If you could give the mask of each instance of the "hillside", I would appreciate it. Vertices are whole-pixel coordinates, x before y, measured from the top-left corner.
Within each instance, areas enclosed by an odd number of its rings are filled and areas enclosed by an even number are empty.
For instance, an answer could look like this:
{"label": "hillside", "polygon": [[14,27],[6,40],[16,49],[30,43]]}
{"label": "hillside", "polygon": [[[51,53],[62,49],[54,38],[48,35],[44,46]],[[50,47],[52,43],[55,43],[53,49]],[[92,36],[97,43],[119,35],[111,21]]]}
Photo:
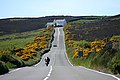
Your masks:
{"label": "hillside", "polygon": [[89,68],[96,69],[96,70],[108,73],[115,74],[120,74],[120,38],[120,15],[115,15],[117,16],[108,16],[96,19],[80,19],[73,21],[69,22],[67,26],[64,27],[65,35],[66,50],[69,58],[72,64],[73,63],[75,65],[84,66]]}
{"label": "hillside", "polygon": [[0,37],[1,38],[0,43],[0,75],[8,72],[10,68],[11,69],[18,68],[18,67],[31,66],[37,63],[41,60],[42,55],[49,51],[50,51],[51,46],[52,46],[51,44],[53,40],[54,29],[55,28],[51,27],[46,29],[41,29],[27,32],[12,34],[1,36]]}
{"label": "hillside", "polygon": [[45,28],[45,24],[50,21],[53,21],[52,18],[46,17],[41,17],[39,18],[15,18],[1,19],[0,22],[0,35],[9,34],[13,33],[17,33],[29,31],[35,30],[43,28]]}
{"label": "hillside", "polygon": [[[69,31],[73,34],[76,34],[75,38],[72,39],[83,40],[85,40],[92,41],[96,39],[100,39],[107,38],[117,35],[120,35],[120,20],[119,16],[116,20],[116,18],[110,18],[104,19],[94,20],[90,21],[92,20],[84,20],[84,22],[85,23],[78,23],[78,21],[74,22],[76,21],[70,23],[72,27],[70,29],[69,27]],[[83,20],[79,20],[82,22]]]}
{"label": "hillside", "polygon": [[31,18],[14,18],[0,19],[0,35],[9,34],[15,33],[19,33],[29,31],[35,30],[47,27],[45,26],[47,22],[51,22],[55,19],[64,19],[64,17],[67,21],[68,22],[69,22],[81,19],[98,19],[97,15],[96,17],[91,17],[93,18],[86,16],[44,16],[46,17]]}

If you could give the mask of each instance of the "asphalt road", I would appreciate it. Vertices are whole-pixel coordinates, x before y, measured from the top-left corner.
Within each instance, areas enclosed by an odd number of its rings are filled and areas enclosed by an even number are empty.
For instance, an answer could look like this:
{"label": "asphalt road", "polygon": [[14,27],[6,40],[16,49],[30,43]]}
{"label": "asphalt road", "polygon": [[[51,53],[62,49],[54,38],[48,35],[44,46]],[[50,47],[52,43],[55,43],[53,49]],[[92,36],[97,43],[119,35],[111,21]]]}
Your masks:
{"label": "asphalt road", "polygon": [[[57,45],[57,47],[52,46],[51,50],[43,56],[41,61],[37,64],[31,67],[29,67],[19,68],[9,72],[9,73],[0,76],[0,80],[119,80],[117,79],[113,76],[108,74],[103,73],[92,70],[79,66],[75,66],[71,65],[66,55],[66,51],[65,47],[64,36],[63,28],[61,27],[58,28],[55,28],[55,32],[54,37],[55,37],[53,42],[52,45]],[[45,66],[45,64],[44,60],[46,56],[50,57],[50,63],[48,67]]]}

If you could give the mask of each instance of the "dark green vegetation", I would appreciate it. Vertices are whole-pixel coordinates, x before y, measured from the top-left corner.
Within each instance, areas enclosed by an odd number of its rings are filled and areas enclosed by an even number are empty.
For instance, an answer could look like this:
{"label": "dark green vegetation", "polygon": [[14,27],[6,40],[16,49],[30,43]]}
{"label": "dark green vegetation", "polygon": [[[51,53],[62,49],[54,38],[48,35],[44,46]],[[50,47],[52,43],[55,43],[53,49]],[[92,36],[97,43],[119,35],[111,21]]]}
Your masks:
{"label": "dark green vegetation", "polygon": [[[64,28],[65,32],[69,32],[65,35],[67,35],[66,44],[68,57],[69,57],[71,62],[75,65],[85,66],[86,67],[94,69],[105,72],[110,73],[117,74],[119,73],[120,75],[120,15],[115,15],[117,16],[106,17],[94,19],[82,19],[74,21],[69,23],[71,25],[67,27]],[[106,45],[103,49],[96,53],[91,53],[89,56],[85,57],[84,56],[82,57],[72,59],[74,52],[76,48],[76,46],[78,46],[86,48],[90,48],[90,42],[95,41],[95,40],[98,41],[103,39],[106,38],[109,40],[107,41],[112,41],[112,46],[110,49],[107,45],[107,42]],[[71,47],[67,46],[70,45],[73,43],[77,44],[75,43],[78,42],[80,43]],[[82,45],[81,43],[82,41]],[[70,42],[71,44],[69,44]]]}
{"label": "dark green vegetation", "polygon": [[4,62],[0,61],[0,75],[8,72],[9,70],[5,64]]}

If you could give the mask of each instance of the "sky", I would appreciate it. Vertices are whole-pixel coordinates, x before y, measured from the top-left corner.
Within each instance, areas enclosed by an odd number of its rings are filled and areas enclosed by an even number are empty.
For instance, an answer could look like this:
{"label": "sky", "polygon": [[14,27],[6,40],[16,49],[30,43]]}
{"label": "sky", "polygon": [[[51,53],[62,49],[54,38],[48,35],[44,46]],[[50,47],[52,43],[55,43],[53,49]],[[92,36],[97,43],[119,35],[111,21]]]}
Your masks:
{"label": "sky", "polygon": [[3,18],[20,17],[37,17],[48,16],[59,15],[63,15],[67,16],[65,15],[78,16],[92,16],[90,15],[104,16],[115,15],[120,14],[120,0],[0,0],[0,19]]}

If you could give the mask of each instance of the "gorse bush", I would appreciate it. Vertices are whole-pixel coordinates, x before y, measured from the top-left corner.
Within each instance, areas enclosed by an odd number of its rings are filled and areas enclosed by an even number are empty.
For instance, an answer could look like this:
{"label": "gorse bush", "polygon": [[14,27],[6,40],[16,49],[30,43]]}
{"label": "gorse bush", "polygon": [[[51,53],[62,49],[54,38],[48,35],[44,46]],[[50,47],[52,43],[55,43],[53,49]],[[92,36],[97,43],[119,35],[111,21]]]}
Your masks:
{"label": "gorse bush", "polygon": [[109,67],[114,74],[115,74],[119,73],[120,75],[120,52],[118,52],[117,51],[116,56],[114,56],[109,64]]}
{"label": "gorse bush", "polygon": [[[17,67],[15,68],[20,67],[24,66],[24,62],[18,58],[13,55],[7,54],[3,54],[0,59],[2,61],[6,63],[8,62],[16,66]],[[8,66],[9,68],[9,65]]]}

